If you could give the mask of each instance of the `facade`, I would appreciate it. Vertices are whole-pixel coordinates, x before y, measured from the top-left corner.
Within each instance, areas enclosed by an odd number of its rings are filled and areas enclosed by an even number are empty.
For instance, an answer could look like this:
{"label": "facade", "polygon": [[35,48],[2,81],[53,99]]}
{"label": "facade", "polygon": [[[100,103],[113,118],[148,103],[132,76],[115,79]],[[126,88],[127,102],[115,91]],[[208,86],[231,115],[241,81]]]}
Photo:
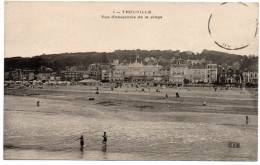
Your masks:
{"label": "facade", "polygon": [[100,80],[102,79],[102,70],[109,70],[111,68],[111,64],[105,64],[95,63],[97,64],[93,64],[89,65],[88,72],[89,70],[89,75],[91,79]]}
{"label": "facade", "polygon": [[155,74],[153,80],[154,78],[154,82],[163,83],[169,83],[169,79],[170,71],[168,70],[161,70],[159,71]]}
{"label": "facade", "polygon": [[185,78],[188,82],[193,83],[215,83],[217,80],[217,64],[213,64],[209,63],[205,65],[205,61],[204,59],[200,60],[193,60],[197,62],[191,63],[190,59],[189,61],[186,61],[182,59],[175,59],[173,62],[172,66],[171,66],[169,82],[174,84],[178,86],[184,84],[184,82]]}
{"label": "facade", "polygon": [[186,80],[187,79],[192,83],[208,83],[207,75],[207,71],[204,66],[200,64],[196,64],[195,66],[195,64],[191,66],[188,70],[188,75],[186,76]]}
{"label": "facade", "polygon": [[176,86],[183,85],[184,85],[184,80],[188,75],[188,66],[185,60],[181,59],[175,59],[173,62],[172,67],[171,65],[170,73],[169,82],[175,84]]}
{"label": "facade", "polygon": [[111,71],[109,70],[102,70],[102,81],[107,82],[109,81],[109,76]]}
{"label": "facade", "polygon": [[60,80],[59,75],[58,77],[56,72],[52,72],[54,73],[51,73],[50,80],[53,81],[59,81]]}
{"label": "facade", "polygon": [[9,78],[14,81],[31,81],[35,79],[35,70],[31,70],[25,69],[24,70],[20,69],[16,69],[11,71],[10,70]]}
{"label": "facade", "polygon": [[244,83],[257,84],[258,84],[258,72],[256,71],[246,71],[248,72],[243,72],[243,75]]}
{"label": "facade", "polygon": [[213,83],[217,82],[217,74],[218,76],[217,69],[217,64],[207,64],[205,70],[206,68],[207,82],[209,83]]}
{"label": "facade", "polygon": [[133,64],[131,63],[128,65],[118,65],[113,68],[115,69],[112,69],[109,77],[109,81],[122,81],[141,82],[149,82],[154,80],[154,76],[162,69],[162,66],[160,66],[157,64],[156,66],[152,65],[143,65],[142,61],[141,63],[137,62],[137,58],[136,60]]}
{"label": "facade", "polygon": [[51,75],[53,71],[52,69],[44,66],[41,66],[41,67],[38,72],[37,76],[37,80],[43,81],[47,81],[50,80]]}
{"label": "facade", "polygon": [[239,70],[235,70],[232,68],[228,68],[230,69],[224,69],[219,72],[218,79],[218,83],[223,84],[234,84],[239,85],[237,84],[242,84],[242,80],[243,78],[241,72]]}
{"label": "facade", "polygon": [[65,71],[61,73],[64,75],[65,80],[71,81],[75,81],[83,79],[83,73],[85,72],[79,71]]}
{"label": "facade", "polygon": [[64,79],[70,81],[78,81],[84,79],[89,78],[89,74],[88,71],[79,70],[81,69],[76,66],[73,66],[71,67],[66,70],[61,72],[61,75],[62,73]]}
{"label": "facade", "polygon": [[22,73],[22,79],[27,81],[31,81],[34,80],[35,76],[35,70],[23,70]]}
{"label": "facade", "polygon": [[22,69],[14,69],[16,70],[12,70],[10,75],[11,79],[11,80],[16,81],[21,81],[22,79]]}

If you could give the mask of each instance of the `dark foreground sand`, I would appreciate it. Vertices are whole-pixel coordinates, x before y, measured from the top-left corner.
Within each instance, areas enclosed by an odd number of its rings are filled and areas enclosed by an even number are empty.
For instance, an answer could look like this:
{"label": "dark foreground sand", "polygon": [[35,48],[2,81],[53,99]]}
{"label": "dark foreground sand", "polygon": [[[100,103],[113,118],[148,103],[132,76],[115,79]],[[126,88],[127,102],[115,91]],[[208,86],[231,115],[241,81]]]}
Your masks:
{"label": "dark foreground sand", "polygon": [[[160,89],[162,92],[155,92],[155,88],[142,92],[139,87],[137,92],[134,88],[117,88],[112,91],[108,88],[100,87],[100,94],[95,94],[96,87],[74,86],[70,87],[45,87],[41,89],[5,89],[4,106],[4,159],[74,159],[97,160],[246,160],[253,161],[257,160],[257,89],[244,90],[236,89],[215,91],[211,88],[191,88],[190,92],[187,88],[170,88]],[[84,135],[86,145],[83,151],[79,151],[79,142],[74,140]],[[108,132],[108,142],[106,148],[101,144],[103,131]],[[228,148],[228,142],[240,142],[240,148]],[[249,115],[249,124],[245,125],[245,115]],[[180,94],[181,98],[175,98],[176,91]],[[95,101],[89,101],[89,97],[94,97]],[[206,106],[201,106],[204,101],[208,102]],[[170,98],[164,99],[166,92]],[[35,106],[39,99],[40,107]],[[40,95],[32,95],[38,93]]]}

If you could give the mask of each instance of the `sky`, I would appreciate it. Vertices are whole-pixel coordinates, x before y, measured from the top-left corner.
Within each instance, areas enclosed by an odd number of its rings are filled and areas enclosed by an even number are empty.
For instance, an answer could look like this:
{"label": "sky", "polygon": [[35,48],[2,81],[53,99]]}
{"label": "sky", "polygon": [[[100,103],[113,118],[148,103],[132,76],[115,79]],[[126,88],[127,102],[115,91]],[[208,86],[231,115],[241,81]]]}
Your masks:
{"label": "sky", "polygon": [[[4,53],[5,57],[13,57],[17,56],[26,57],[30,57],[43,54],[54,54],[76,52],[88,52],[92,51],[101,52],[112,52],[115,50],[131,50],[135,49],[152,50],[174,50],[200,52],[204,49],[243,55],[254,55],[258,56],[258,32],[255,37],[256,21],[258,18],[258,3],[246,3],[246,8],[241,4],[225,4],[225,8],[219,3],[201,3],[151,2],[5,2],[4,49]],[[115,15],[120,16],[149,16],[149,19],[105,19],[100,16],[109,16]],[[246,47],[238,50],[228,50],[217,45],[215,41],[222,45],[225,44],[232,48],[250,44]],[[123,9],[125,11],[151,11],[151,14],[122,14]],[[162,19],[151,19],[152,16],[162,16]],[[210,19],[211,36],[209,33],[208,23]],[[113,14],[113,11],[120,12]]]}

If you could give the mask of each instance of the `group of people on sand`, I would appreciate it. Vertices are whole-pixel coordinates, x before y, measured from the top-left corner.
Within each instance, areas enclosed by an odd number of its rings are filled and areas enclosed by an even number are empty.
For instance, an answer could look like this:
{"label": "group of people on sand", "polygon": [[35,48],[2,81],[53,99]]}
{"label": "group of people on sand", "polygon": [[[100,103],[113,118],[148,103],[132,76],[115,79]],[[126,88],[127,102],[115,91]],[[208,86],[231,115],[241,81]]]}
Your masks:
{"label": "group of people on sand", "polygon": [[[80,135],[82,136],[75,141],[80,140],[80,145],[82,149],[84,145],[84,139],[83,135]],[[102,135],[103,139],[102,143],[106,145],[107,141],[107,135],[105,131],[103,137]]]}

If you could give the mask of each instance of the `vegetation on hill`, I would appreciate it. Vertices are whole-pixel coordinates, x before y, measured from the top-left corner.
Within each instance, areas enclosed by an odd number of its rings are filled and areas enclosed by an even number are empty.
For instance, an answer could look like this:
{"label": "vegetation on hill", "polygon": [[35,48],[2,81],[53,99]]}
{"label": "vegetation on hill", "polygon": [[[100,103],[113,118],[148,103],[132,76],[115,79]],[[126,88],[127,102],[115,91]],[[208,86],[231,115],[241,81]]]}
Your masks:
{"label": "vegetation on hill", "polygon": [[228,65],[232,65],[233,63],[237,62],[241,65],[241,69],[257,70],[258,66],[258,56],[250,56],[230,54],[216,51],[204,50],[200,53],[194,54],[196,53],[186,51],[186,52],[175,51],[169,50],[152,50],[150,51],[137,49],[139,50],[117,50],[113,52],[105,53],[107,52],[95,52],[75,53],[71,53],[53,54],[45,55],[45,54],[28,58],[17,57],[7,58],[4,59],[5,67],[4,65],[5,73],[13,69],[31,69],[36,71],[42,66],[50,67],[56,72],[63,70],[68,66],[81,66],[81,68],[87,68],[90,64],[95,63],[108,63],[113,61],[113,59],[118,59],[120,63],[127,63],[135,61],[137,55],[143,62],[146,57],[153,57],[157,60],[159,64],[165,66],[163,67],[168,67],[170,63],[170,59],[174,58],[191,59],[191,60],[205,58],[206,61],[211,61],[216,64],[220,65],[224,63]]}

